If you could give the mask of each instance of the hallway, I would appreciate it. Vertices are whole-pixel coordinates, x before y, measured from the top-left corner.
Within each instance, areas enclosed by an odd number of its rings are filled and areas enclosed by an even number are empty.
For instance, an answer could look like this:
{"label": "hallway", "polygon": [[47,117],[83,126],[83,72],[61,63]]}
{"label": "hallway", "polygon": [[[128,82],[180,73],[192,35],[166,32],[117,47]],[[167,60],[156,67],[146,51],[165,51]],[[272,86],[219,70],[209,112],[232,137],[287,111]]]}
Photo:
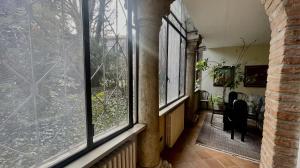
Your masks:
{"label": "hallway", "polygon": [[[59,168],[137,168],[300,168],[300,0],[128,0],[1,0],[0,7],[0,168],[46,167]],[[250,136],[247,120],[252,119],[259,136]],[[210,117],[207,111],[199,112],[203,103],[217,115]],[[235,129],[239,131],[232,142],[231,136]],[[199,114],[197,122],[193,123],[195,114]],[[247,129],[248,142],[243,139]],[[218,114],[219,110],[224,116]]]}
{"label": "hallway", "polygon": [[206,148],[196,144],[196,140],[198,136],[199,131],[201,128],[206,115],[206,112],[200,114],[198,122],[196,126],[192,128],[186,128],[172,149],[168,149],[163,152],[162,157],[167,160],[172,164],[174,168],[258,168],[259,166],[258,164],[251,161],[246,160],[238,158],[238,157],[227,154]]}

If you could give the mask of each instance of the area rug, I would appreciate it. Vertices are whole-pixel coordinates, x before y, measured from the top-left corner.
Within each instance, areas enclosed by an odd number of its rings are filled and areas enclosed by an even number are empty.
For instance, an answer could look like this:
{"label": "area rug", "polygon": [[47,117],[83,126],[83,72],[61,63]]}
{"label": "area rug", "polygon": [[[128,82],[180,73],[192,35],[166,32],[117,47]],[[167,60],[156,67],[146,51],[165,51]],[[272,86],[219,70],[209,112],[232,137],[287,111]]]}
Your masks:
{"label": "area rug", "polygon": [[248,131],[245,137],[245,142],[241,142],[241,134],[237,131],[235,131],[234,141],[231,138],[230,131],[223,131],[223,116],[218,114],[214,114],[213,121],[212,125],[210,122],[211,117],[211,113],[207,113],[206,117],[197,139],[197,143],[203,146],[217,150],[218,150],[232,154],[250,159],[256,161],[260,160],[261,137],[260,133],[255,127],[248,124]]}

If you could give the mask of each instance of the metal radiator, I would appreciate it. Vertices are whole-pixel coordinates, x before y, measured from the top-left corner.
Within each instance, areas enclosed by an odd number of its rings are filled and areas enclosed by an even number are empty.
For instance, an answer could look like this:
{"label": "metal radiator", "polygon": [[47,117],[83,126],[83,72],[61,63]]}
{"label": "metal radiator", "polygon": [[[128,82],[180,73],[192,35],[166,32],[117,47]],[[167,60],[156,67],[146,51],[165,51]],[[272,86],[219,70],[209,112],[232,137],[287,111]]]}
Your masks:
{"label": "metal radiator", "polygon": [[167,113],[166,120],[166,145],[171,148],[175,143],[181,134],[184,129],[184,108],[185,108],[184,104],[179,105],[181,106],[176,107],[176,109],[168,114]]}
{"label": "metal radiator", "polygon": [[136,168],[136,142],[132,141],[130,141],[125,144],[118,149],[113,152],[98,163],[91,167],[94,168]]}

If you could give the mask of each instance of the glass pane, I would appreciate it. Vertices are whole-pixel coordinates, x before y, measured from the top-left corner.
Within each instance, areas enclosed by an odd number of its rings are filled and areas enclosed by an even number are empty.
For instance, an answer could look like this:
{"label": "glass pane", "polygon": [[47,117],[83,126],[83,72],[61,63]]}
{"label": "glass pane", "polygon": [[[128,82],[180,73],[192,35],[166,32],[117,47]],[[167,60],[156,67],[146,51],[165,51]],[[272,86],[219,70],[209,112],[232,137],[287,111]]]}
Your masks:
{"label": "glass pane", "polygon": [[183,23],[182,16],[182,7],[183,3],[182,5],[182,0],[175,0],[171,5],[171,10],[180,22]]}
{"label": "glass pane", "polygon": [[[61,159],[74,153],[86,146],[85,110],[83,56],[81,12],[81,1],[64,1],[60,0],[52,1],[48,1],[2,0],[0,6],[0,50],[1,54],[0,61],[0,161],[0,167],[38,167],[46,162],[57,158]],[[72,11],[68,6],[73,6]],[[59,155],[64,154],[64,157]]]}
{"label": "glass pane", "polygon": [[179,94],[179,71],[180,51],[180,36],[176,30],[170,26],[169,29],[169,35],[168,54],[168,74],[167,97],[167,101],[168,103],[178,98]]}
{"label": "glass pane", "polygon": [[[186,26],[187,12],[182,0],[175,0],[171,5],[171,10],[173,14],[174,14],[177,19],[177,21],[171,13],[168,17],[173,24],[179,29],[184,36],[186,36],[186,33],[184,29],[186,29]],[[180,25],[181,23],[181,27]]]}
{"label": "glass pane", "polygon": [[137,75],[138,75],[137,72],[137,34],[136,29],[132,29],[132,47],[133,53],[132,51],[133,67],[133,120],[135,124],[137,121],[137,102],[138,104],[137,95],[137,78],[138,80]]}
{"label": "glass pane", "polygon": [[128,69],[127,38],[127,11],[125,7],[125,0],[113,0],[109,1],[101,0],[99,1],[89,0],[90,14],[90,29],[91,73],[92,110],[93,114],[93,122],[96,136],[95,141],[113,133],[129,124],[128,101]]}
{"label": "glass pane", "polygon": [[167,24],[165,20],[163,20],[160,32],[159,41],[159,105],[160,107],[166,104],[166,75],[167,69],[166,65],[167,61]]}
{"label": "glass pane", "polygon": [[181,30],[181,27],[179,23],[171,13],[168,17],[171,23],[179,30]]}
{"label": "glass pane", "polygon": [[181,45],[180,66],[180,95],[178,96],[183,96],[185,92],[184,93],[185,85],[185,72],[186,56],[186,43],[184,39],[182,37]]}

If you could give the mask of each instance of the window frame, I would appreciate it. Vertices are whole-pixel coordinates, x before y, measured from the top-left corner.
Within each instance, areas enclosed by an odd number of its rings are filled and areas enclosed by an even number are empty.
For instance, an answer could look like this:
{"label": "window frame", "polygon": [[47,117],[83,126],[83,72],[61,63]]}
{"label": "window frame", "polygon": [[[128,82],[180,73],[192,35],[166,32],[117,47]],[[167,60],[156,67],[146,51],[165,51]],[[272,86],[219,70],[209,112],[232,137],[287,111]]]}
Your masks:
{"label": "window frame", "polygon": [[[187,35],[186,37],[187,32],[186,28],[183,25],[173,12],[171,11],[169,16],[163,16],[163,20],[167,23],[167,35],[166,44],[167,48],[166,55],[166,67],[165,65],[166,71],[165,79],[166,81],[165,93],[165,99],[163,105],[159,107],[159,110],[161,110],[165,108],[171,104],[177,101],[182,98],[186,95],[186,68],[187,56],[186,58],[187,52]],[[169,102],[168,101],[167,97],[168,91],[168,65],[169,53],[168,49],[169,43],[169,28],[170,26],[179,34],[180,38],[179,42],[180,44],[179,69],[178,74],[179,72],[178,83],[178,97],[175,99]],[[183,60],[182,59],[181,45],[183,40],[185,40],[184,64],[185,64],[184,72],[182,73],[180,70],[182,65],[181,64]],[[180,81],[181,75],[184,75],[184,80],[183,85],[184,91],[183,95],[180,95]],[[181,30],[169,19],[169,17],[173,17],[182,30],[184,30],[185,33],[183,34]]]}
{"label": "window frame", "polygon": [[[132,27],[131,31],[133,29],[134,29],[136,33],[135,42],[135,44],[132,43],[132,41],[128,43],[130,43],[133,45],[135,45],[135,51],[132,52],[135,52],[136,56],[135,60],[136,66],[135,70],[136,74],[131,73],[134,75],[135,75],[135,80],[136,78],[135,84],[136,88],[134,88],[135,90],[135,98],[136,99],[132,100],[136,102],[135,107],[136,109],[135,116],[132,117],[135,117],[135,123],[133,118],[133,124],[137,124],[138,122],[138,100],[139,92],[138,88],[139,84],[139,49],[139,28],[136,24],[138,19],[137,16],[137,5],[133,5],[133,0],[127,0],[130,1],[131,7],[131,14],[134,14],[132,18],[135,19],[130,22],[133,22],[130,24]],[[134,25],[132,24],[134,21],[135,24]],[[131,37],[133,37],[132,34]],[[134,48],[132,47],[131,47],[132,49]],[[134,54],[130,55],[133,56],[133,55]],[[132,63],[134,62],[132,61],[131,61]]]}
{"label": "window frame", "polygon": [[[136,60],[138,63],[138,37],[139,31],[137,27],[133,25],[133,19],[137,20],[136,19],[136,15],[133,15],[133,12],[136,12],[136,6],[132,1],[134,0],[125,0],[125,3],[127,3],[127,26],[128,62],[128,82],[127,80],[128,88],[128,98],[129,96],[128,105],[128,109],[129,121],[128,125],[120,129],[97,141],[94,141],[95,138],[94,133],[94,126],[92,123],[92,115],[91,84],[91,80],[88,78],[91,76],[90,67],[90,42],[89,17],[89,13],[88,0],[81,0],[81,4],[82,16],[81,15],[83,30],[83,41],[84,73],[85,91],[85,95],[86,127],[86,147],[80,151],[69,156],[64,159],[59,161],[50,167],[57,168],[64,167],[79,158],[96,148],[100,146],[124,132],[133,127],[135,123],[133,117],[134,117],[133,110],[134,101],[138,101],[138,91],[137,87],[133,88],[133,75],[135,75],[137,80],[135,84],[138,84],[138,66],[136,66],[136,74],[133,74],[133,52],[136,52]],[[133,35],[132,30],[135,29],[136,33],[136,51],[133,51]],[[136,94],[135,99],[133,95],[134,93],[133,89],[136,90]],[[136,103],[136,109],[138,109],[138,103]],[[136,121],[138,117],[136,112]]]}

